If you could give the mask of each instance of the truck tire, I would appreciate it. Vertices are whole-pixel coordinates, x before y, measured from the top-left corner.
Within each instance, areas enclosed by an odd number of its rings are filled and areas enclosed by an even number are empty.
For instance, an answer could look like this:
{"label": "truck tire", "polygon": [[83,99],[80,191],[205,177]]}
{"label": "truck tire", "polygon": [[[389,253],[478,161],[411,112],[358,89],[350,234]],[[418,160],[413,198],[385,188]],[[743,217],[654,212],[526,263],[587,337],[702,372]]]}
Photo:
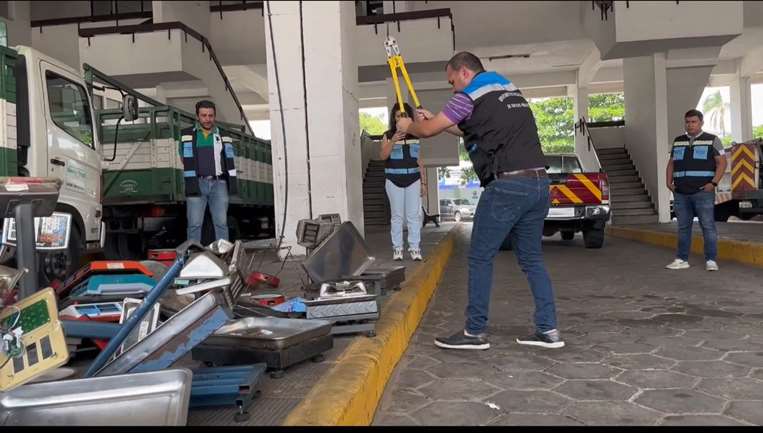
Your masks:
{"label": "truck tire", "polygon": [[727,222],[730,216],[734,213],[731,206],[728,204],[731,202],[727,202],[714,206],[714,216],[716,222]]}
{"label": "truck tire", "polygon": [[600,228],[592,228],[584,230],[583,233],[584,243],[586,248],[600,248],[603,246],[605,234],[604,227]]}
{"label": "truck tire", "polygon": [[513,248],[512,249],[511,236],[507,235],[500,247],[501,252],[502,251],[511,251]]}
{"label": "truck tire", "polygon": [[574,239],[575,233],[576,232],[570,231],[562,231],[561,234],[562,239],[566,241],[569,241]]}
{"label": "truck tire", "polygon": [[64,251],[60,251],[38,254],[38,274],[40,287],[46,287],[56,280],[63,281],[76,271],[80,267],[80,263],[82,258],[83,246],[82,238],[79,227],[72,223],[69,243],[69,247]]}

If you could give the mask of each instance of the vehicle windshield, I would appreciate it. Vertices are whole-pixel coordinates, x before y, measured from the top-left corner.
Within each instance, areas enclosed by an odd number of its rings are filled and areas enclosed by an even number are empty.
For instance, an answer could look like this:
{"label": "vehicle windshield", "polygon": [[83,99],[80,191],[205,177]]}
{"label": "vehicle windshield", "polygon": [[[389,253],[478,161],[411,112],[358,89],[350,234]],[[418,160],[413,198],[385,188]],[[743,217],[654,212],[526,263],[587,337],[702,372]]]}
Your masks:
{"label": "vehicle windshield", "polygon": [[576,156],[549,155],[545,155],[545,159],[547,168],[547,172],[550,174],[573,173],[581,173],[582,169]]}

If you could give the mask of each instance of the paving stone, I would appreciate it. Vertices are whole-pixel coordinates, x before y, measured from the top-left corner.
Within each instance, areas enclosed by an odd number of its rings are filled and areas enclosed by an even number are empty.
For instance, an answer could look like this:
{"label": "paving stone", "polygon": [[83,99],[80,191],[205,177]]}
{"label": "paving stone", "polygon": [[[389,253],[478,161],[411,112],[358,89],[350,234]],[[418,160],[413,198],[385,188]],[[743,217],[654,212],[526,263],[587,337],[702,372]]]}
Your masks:
{"label": "paving stone", "polygon": [[489,424],[492,426],[530,426],[534,427],[543,426],[567,426],[574,425],[576,426],[583,425],[583,423],[567,416],[552,414],[530,414],[512,413],[514,414],[503,415]]}
{"label": "paving stone", "polygon": [[469,379],[439,379],[419,389],[418,391],[434,400],[465,400],[465,401],[482,399],[500,390],[499,388],[479,380]]}
{"label": "paving stone", "polygon": [[432,402],[433,400],[422,394],[412,389],[396,387],[389,396],[389,398],[383,399],[380,408],[381,411],[392,413],[408,413],[416,410]]}
{"label": "paving stone", "polygon": [[659,357],[649,354],[639,354],[635,355],[614,355],[607,358],[606,362],[610,365],[628,370],[635,369],[667,369],[674,365],[676,361]]}
{"label": "paving stone", "polygon": [[[747,378],[724,378],[720,379],[703,379],[697,388],[698,389],[708,393],[714,395],[731,400],[763,400],[763,382]],[[763,410],[763,403],[761,403],[761,410]]]}
{"label": "paving stone", "polygon": [[732,340],[724,339],[707,339],[702,345],[702,347],[706,347],[724,351],[754,351],[756,352],[763,351],[763,344],[754,342],[749,339],[736,339]]}
{"label": "paving stone", "polygon": [[548,390],[556,386],[560,383],[564,381],[564,379],[541,372],[529,371],[522,371],[518,372],[499,372],[501,373],[490,372],[483,377],[482,380],[493,385],[503,389],[540,390]]}
{"label": "paving stone", "polygon": [[761,380],[763,380],[763,369],[754,369],[750,375],[750,377],[755,378]]}
{"label": "paving stone", "polygon": [[636,388],[606,380],[568,380],[552,390],[576,400],[627,400],[638,391]]}
{"label": "paving stone", "polygon": [[676,360],[720,360],[725,354],[724,352],[698,347],[679,345],[673,346],[666,346],[659,349],[655,354],[659,356]]}
{"label": "paving stone", "polygon": [[571,404],[568,408],[564,410],[563,415],[567,415],[588,425],[654,425],[660,418],[663,415],[659,412],[644,408],[629,402],[623,401],[605,401],[603,402],[578,402]]}
{"label": "paving stone", "polygon": [[763,425],[763,411],[761,408],[763,405],[760,401],[732,401],[724,413],[729,416],[738,419],[757,425]]}
{"label": "paving stone", "polygon": [[399,414],[382,413],[375,417],[373,421],[374,425],[387,426],[415,426],[419,425],[415,420],[407,415]]}
{"label": "paving stone", "polygon": [[597,363],[593,364],[561,363],[545,371],[567,379],[607,379],[619,374],[622,370],[611,367],[607,365]]}
{"label": "paving stone", "polygon": [[407,363],[405,364],[405,368],[412,369],[425,370],[436,365],[440,364],[441,362],[429,356],[423,355],[417,355],[407,360]]}
{"label": "paving stone", "polygon": [[625,342],[612,342],[610,343],[604,343],[594,346],[594,349],[598,350],[611,352],[613,354],[645,354],[657,349],[658,345],[652,345],[643,343]]}
{"label": "paving stone", "polygon": [[664,370],[629,370],[621,374],[614,379],[618,382],[622,382],[640,388],[650,389],[667,388],[687,388],[694,384],[697,378],[676,372]]}
{"label": "paving stone", "polygon": [[432,426],[451,425],[455,426],[486,425],[502,414],[500,411],[492,408],[483,403],[469,402],[434,402],[410,415],[422,425]]}
{"label": "paving stone", "polygon": [[540,356],[559,362],[590,363],[600,362],[605,357],[604,353],[594,350],[579,348],[565,348],[559,349],[546,349],[542,352],[538,352]]}
{"label": "paving stone", "polygon": [[672,415],[664,418],[660,425],[663,426],[735,426],[748,425],[725,416],[719,415]]}
{"label": "paving stone", "polygon": [[701,344],[705,339],[705,338],[694,336],[688,336],[683,335],[679,336],[647,336],[641,337],[636,340],[637,342],[662,347],[669,347],[674,345],[697,346]]}
{"label": "paving stone", "polygon": [[685,414],[698,413],[702,414],[713,413],[720,413],[724,405],[724,400],[706,395],[693,390],[685,389],[675,389],[671,390],[648,390],[643,392],[634,402],[644,406],[668,413],[681,414]]}
{"label": "paving stone", "polygon": [[398,376],[397,382],[401,387],[414,388],[414,389],[438,379],[426,371],[410,369],[404,369]]}
{"label": "paving stone", "polygon": [[710,330],[712,331],[704,330],[689,330],[681,337],[687,338],[707,340],[721,339],[726,340],[739,340],[744,338],[746,334],[737,330],[729,331],[731,330]]}
{"label": "paving stone", "polygon": [[680,361],[672,370],[696,376],[709,378],[718,377],[741,377],[746,376],[752,368],[733,364],[723,361]]}
{"label": "paving stone", "polygon": [[754,367],[763,367],[763,352],[741,352],[737,353],[729,353],[724,359],[725,361],[749,366]]}
{"label": "paving stone", "polygon": [[490,401],[496,404],[505,412],[525,412],[548,413],[557,413],[570,402],[568,399],[548,391],[537,391],[507,390],[489,398]]}
{"label": "paving stone", "polygon": [[427,371],[440,378],[470,378],[481,379],[491,373],[502,373],[499,369],[491,365],[488,365],[484,362],[471,362],[455,363],[451,362],[439,364],[428,369]]}
{"label": "paving stone", "polygon": [[543,357],[518,353],[515,351],[502,351],[496,350],[489,359],[495,365],[502,371],[519,371],[523,370],[530,371],[542,371],[556,364],[554,361]]}

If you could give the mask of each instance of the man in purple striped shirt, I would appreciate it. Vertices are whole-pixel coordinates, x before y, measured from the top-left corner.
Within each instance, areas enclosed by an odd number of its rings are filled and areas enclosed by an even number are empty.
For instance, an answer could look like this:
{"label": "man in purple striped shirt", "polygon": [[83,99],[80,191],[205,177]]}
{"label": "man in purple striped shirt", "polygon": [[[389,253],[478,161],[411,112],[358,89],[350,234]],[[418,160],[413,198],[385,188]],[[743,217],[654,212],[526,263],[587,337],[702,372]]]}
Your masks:
{"label": "man in purple striped shirt", "polygon": [[397,129],[421,138],[429,137],[445,131],[464,137],[464,144],[484,189],[475,212],[469,255],[468,302],[465,327],[451,336],[435,337],[435,345],[444,349],[488,350],[487,327],[494,260],[503,241],[509,236],[520,266],[527,277],[535,302],[535,334],[515,340],[520,344],[549,348],[559,348],[565,346],[557,327],[553,288],[543,261],[541,244],[544,221],[550,204],[549,195],[550,181],[544,167],[545,163],[532,111],[519,90],[509,79],[491,71],[485,71],[479,58],[468,52],[461,52],[452,57],[446,67],[446,75],[454,93],[441,112],[436,115],[422,109],[418,110],[416,123],[405,117],[398,120]]}

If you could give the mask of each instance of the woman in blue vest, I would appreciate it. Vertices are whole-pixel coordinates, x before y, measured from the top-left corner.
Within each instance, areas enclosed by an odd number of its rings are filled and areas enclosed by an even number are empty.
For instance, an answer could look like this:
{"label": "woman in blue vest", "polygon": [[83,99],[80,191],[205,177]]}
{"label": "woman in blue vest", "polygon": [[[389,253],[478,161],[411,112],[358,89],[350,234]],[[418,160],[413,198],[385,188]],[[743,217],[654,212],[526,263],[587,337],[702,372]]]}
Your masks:
{"label": "woman in blue vest", "polygon": [[[389,124],[389,129],[383,136],[380,159],[385,161],[385,189],[390,202],[391,220],[391,235],[393,246],[393,260],[403,260],[403,220],[407,221],[409,253],[412,259],[418,261],[422,260],[420,245],[420,231],[422,226],[421,201],[426,182],[422,180],[423,167],[419,159],[420,144],[419,139],[413,136],[397,132],[396,122],[403,116],[397,103],[391,109]],[[404,109],[408,117],[414,119],[413,108],[404,102]]]}

